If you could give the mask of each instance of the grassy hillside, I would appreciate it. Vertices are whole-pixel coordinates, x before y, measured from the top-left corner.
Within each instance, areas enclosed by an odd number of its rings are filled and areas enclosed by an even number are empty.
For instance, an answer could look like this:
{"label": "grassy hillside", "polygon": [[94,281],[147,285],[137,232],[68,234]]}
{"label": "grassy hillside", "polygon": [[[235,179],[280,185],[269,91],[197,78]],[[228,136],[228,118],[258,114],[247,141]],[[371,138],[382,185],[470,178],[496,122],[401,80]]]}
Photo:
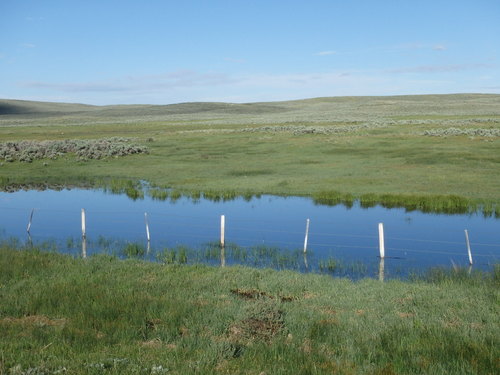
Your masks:
{"label": "grassy hillside", "polygon": [[386,97],[354,97],[320,98],[297,101],[241,104],[219,103],[186,103],[163,106],[140,105],[99,107],[74,104],[40,103],[6,100],[0,102],[0,142],[27,140],[99,139],[113,137],[127,137],[134,143],[148,147],[149,154],[85,161],[80,161],[71,155],[28,163],[4,161],[0,168],[0,177],[3,185],[38,182],[67,183],[119,178],[142,179],[157,185],[185,191],[217,191],[237,193],[260,193],[306,195],[350,194],[355,197],[370,195],[375,200],[396,196],[404,199],[456,195],[475,202],[500,203],[500,95],[465,94]]}
{"label": "grassy hillside", "polygon": [[25,249],[20,251],[0,245],[0,374],[316,374],[496,374],[500,371],[499,271],[498,266],[492,274],[446,273],[438,270],[432,271],[425,280],[412,282],[363,280],[356,282],[322,276],[235,267],[219,268],[204,266],[173,266],[100,256],[83,259]]}

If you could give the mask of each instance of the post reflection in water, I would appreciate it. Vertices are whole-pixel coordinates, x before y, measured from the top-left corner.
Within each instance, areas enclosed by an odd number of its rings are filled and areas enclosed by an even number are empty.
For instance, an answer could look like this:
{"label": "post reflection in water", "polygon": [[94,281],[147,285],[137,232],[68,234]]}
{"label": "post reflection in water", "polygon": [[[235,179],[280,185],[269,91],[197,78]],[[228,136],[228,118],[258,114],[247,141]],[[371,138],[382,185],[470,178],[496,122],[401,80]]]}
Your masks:
{"label": "post reflection in water", "polygon": [[224,246],[221,246],[221,267],[225,267],[226,265],[225,250]]}
{"label": "post reflection in water", "polygon": [[384,258],[380,258],[379,269],[378,275],[379,279],[379,281],[384,281],[385,263],[383,262],[385,262]]}
{"label": "post reflection in water", "polygon": [[86,258],[87,256],[87,242],[85,237],[82,237],[82,258]]}

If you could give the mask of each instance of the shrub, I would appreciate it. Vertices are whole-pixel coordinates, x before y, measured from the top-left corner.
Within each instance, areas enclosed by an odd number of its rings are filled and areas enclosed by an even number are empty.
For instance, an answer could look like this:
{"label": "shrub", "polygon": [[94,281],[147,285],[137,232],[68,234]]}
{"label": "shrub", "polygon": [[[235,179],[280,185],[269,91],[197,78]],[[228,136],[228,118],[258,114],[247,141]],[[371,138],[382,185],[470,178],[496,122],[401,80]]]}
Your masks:
{"label": "shrub", "polygon": [[0,144],[0,158],[8,162],[18,161],[25,162],[31,162],[35,160],[46,159],[55,159],[69,153],[75,154],[79,160],[102,159],[110,157],[116,157],[142,153],[148,153],[148,147],[130,143],[130,139],[114,137],[112,138],[88,140],[39,141],[28,141],[8,142]]}

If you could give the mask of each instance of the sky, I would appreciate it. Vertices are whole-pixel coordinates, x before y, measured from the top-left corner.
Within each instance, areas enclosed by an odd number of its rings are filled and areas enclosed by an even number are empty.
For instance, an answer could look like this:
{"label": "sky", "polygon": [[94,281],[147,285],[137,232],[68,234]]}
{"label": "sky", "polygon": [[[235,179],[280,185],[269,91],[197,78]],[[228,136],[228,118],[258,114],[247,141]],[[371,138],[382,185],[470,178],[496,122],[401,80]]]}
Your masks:
{"label": "sky", "polygon": [[500,0],[329,0],[226,0],[0,0],[0,98],[93,104],[165,104],[202,101],[235,102],[277,101],[330,96],[354,96],[465,93],[500,93]]}

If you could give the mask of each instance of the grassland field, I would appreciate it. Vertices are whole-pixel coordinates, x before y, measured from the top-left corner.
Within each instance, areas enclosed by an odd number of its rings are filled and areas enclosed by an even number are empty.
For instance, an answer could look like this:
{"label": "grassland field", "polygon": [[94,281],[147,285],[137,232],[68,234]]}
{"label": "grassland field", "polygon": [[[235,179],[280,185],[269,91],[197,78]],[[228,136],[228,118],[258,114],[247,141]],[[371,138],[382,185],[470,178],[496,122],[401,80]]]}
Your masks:
{"label": "grassland field", "polygon": [[105,255],[81,259],[35,249],[15,248],[1,244],[0,253],[0,374],[267,374],[458,374],[498,374],[500,369],[499,266],[489,273],[431,270],[426,277],[409,282],[366,279],[356,282],[319,275],[251,268],[167,265],[130,259],[125,261]]}
{"label": "grassland field", "polygon": [[365,194],[419,196],[458,196],[471,201],[500,205],[500,95],[463,94],[386,97],[354,97],[322,98],[285,102],[239,104],[219,103],[189,103],[161,106],[97,106],[0,100],[0,142],[27,140],[35,141],[124,137],[148,148],[150,153],[117,158],[81,161],[68,154],[55,160],[36,160],[31,163],[1,162],[0,176],[3,186],[44,182],[75,184],[96,180],[117,179],[145,180],[156,186],[172,188],[183,192],[198,191],[228,191],[237,194],[260,193],[311,196],[329,191],[359,197]]}
{"label": "grassland field", "polygon": [[[235,266],[222,268],[141,262],[133,259],[121,261],[106,254],[80,259],[35,249],[0,244],[0,375],[69,374],[421,374],[496,374],[500,372],[500,270],[497,264],[490,273],[430,270],[426,277],[408,281],[347,280],[318,275]],[[235,195],[270,194],[311,196],[327,202],[364,197],[365,202],[387,202],[418,207],[423,199],[439,207],[478,203],[497,213],[500,206],[500,95],[465,94],[388,97],[358,97],[324,98],[286,102],[239,104],[215,103],[187,103],[164,106],[97,106],[0,100],[0,148],[19,141],[98,140],[119,137],[148,148],[149,153],[81,160],[73,152],[29,162],[0,160],[0,186],[5,190],[34,186],[90,186],[102,183],[118,190],[140,180],[185,194],[205,193]]]}

